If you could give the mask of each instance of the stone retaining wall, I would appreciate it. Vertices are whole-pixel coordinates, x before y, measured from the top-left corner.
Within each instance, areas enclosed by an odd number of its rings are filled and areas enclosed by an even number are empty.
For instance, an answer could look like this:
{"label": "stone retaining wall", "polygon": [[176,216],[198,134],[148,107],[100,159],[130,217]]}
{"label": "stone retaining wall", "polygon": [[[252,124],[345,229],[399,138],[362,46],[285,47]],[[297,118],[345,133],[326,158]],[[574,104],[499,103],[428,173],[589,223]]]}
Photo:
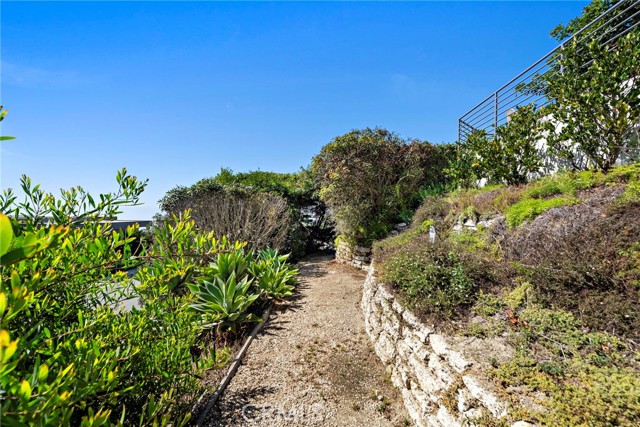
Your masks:
{"label": "stone retaining wall", "polygon": [[[401,391],[406,409],[417,426],[442,427],[454,427],[466,425],[483,414],[501,418],[507,414],[507,405],[500,399],[484,377],[482,365],[463,352],[461,346],[471,343],[468,339],[446,336],[436,332],[434,328],[423,324],[408,310],[402,307],[385,285],[377,283],[372,267],[365,282],[361,304],[364,315],[366,331],[374,344],[375,352],[390,372],[392,382]],[[484,352],[485,346],[476,339],[470,339],[476,341],[474,346],[483,356],[489,356]],[[532,425],[521,421],[511,427],[523,427]]]}
{"label": "stone retaining wall", "polygon": [[357,246],[353,247],[344,242],[338,242],[336,249],[336,260],[341,263],[353,266],[368,271],[371,263],[371,249]]}

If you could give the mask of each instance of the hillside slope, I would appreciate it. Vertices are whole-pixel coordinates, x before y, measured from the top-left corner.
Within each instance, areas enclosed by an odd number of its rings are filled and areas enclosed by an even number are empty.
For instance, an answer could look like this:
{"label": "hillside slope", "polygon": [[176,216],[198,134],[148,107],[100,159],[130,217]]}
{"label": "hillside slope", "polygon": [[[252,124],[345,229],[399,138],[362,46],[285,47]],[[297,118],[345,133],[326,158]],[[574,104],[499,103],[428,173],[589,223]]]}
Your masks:
{"label": "hillside slope", "polygon": [[[374,248],[374,257],[382,280],[391,284],[404,303],[422,317],[453,333],[482,337],[503,336],[514,348],[514,355],[507,363],[491,360],[493,380],[505,390],[505,398],[514,403],[511,419],[527,419],[539,425],[572,426],[639,425],[640,414],[640,164],[616,168],[607,174],[589,172],[562,174],[522,186],[500,187],[460,191],[440,197],[427,198],[415,214],[412,227],[408,231],[377,243]],[[428,230],[433,225],[438,233],[435,242],[430,241]],[[523,398],[533,403],[527,410],[520,409]]]}

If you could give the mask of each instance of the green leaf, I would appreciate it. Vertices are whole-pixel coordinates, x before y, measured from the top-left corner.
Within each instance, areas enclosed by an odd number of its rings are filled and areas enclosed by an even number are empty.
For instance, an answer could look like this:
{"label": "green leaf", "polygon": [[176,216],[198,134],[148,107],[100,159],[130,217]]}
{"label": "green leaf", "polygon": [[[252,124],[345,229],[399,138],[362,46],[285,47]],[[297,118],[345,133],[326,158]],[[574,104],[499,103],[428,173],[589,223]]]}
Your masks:
{"label": "green leaf", "polygon": [[0,136],[0,141],[4,141],[11,140],[15,139],[17,137],[11,136]]}
{"label": "green leaf", "polygon": [[24,380],[21,383],[20,389],[19,391],[19,395],[26,400],[30,399],[31,398],[32,390],[30,385],[28,381]]}
{"label": "green leaf", "polygon": [[3,214],[0,214],[0,256],[6,254],[9,248],[14,236],[11,222],[7,216]]}
{"label": "green leaf", "polygon": [[0,257],[0,265],[9,265],[19,261],[30,257],[36,253],[40,245],[30,245],[17,248],[1,256]]}

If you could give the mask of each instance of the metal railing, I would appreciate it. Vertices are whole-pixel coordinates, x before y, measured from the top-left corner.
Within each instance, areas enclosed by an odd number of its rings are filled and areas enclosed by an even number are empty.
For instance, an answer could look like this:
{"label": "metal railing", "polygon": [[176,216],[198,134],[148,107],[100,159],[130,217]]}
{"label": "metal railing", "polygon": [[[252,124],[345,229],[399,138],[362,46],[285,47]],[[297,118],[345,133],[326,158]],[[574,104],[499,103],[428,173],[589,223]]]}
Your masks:
{"label": "metal railing", "polygon": [[574,40],[580,43],[595,39],[601,41],[601,45],[613,42],[640,25],[640,0],[620,0],[584,27],[507,83],[501,87],[460,118],[458,122],[458,141],[464,142],[473,132],[483,130],[490,136],[494,135],[495,129],[508,121],[508,116],[520,106],[532,104],[539,108],[552,102],[542,94],[519,90],[521,85],[531,82],[535,77],[547,73],[558,55],[565,44]]}

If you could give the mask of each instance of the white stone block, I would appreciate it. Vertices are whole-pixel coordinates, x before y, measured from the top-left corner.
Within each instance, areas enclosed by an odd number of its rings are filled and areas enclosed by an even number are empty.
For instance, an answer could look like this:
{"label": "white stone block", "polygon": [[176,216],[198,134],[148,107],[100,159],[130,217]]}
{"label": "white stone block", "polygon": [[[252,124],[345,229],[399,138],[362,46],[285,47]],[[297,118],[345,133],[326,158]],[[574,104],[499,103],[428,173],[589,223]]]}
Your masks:
{"label": "white stone block", "polygon": [[442,361],[438,355],[432,353],[429,358],[428,362],[428,366],[439,380],[443,382],[447,387],[451,385],[455,382],[455,378],[452,371],[448,365]]}
{"label": "white stone block", "polygon": [[468,390],[465,388],[460,388],[458,391],[458,399],[457,408],[460,413],[464,413],[472,408],[474,405],[475,400]]}
{"label": "white stone block", "polygon": [[462,427],[461,422],[453,415],[448,411],[446,407],[440,406],[437,413],[437,418],[440,423],[444,426],[451,427]]}
{"label": "white stone block", "polygon": [[435,397],[437,393],[447,389],[447,384],[442,381],[430,368],[426,366],[424,361],[419,360],[414,354],[408,359],[420,387],[423,391]]}
{"label": "white stone block", "polygon": [[429,340],[430,335],[434,332],[433,328],[431,328],[423,324],[420,328],[416,329],[416,335],[420,338],[422,342],[426,344]]}
{"label": "white stone block", "polygon": [[412,394],[405,388],[401,389],[403,399],[407,412],[416,425],[418,427],[429,427],[424,421],[420,413],[419,406],[414,400]]}
{"label": "white stone block", "polygon": [[398,340],[401,336],[401,326],[400,322],[393,312],[391,313],[386,313],[382,318],[382,328],[392,337],[394,341]]}
{"label": "white stone block", "polygon": [[473,364],[470,361],[463,357],[462,354],[451,349],[445,338],[441,335],[435,334],[431,334],[429,337],[430,343],[435,353],[443,357],[457,372],[462,373],[467,368]]}
{"label": "white stone block", "polygon": [[410,326],[415,329],[419,329],[422,325],[418,318],[410,311],[409,310],[405,310],[402,315],[403,320]]}
{"label": "white stone block", "polygon": [[492,392],[482,385],[473,377],[467,375],[462,378],[465,385],[473,397],[482,403],[482,405],[488,409],[494,416],[499,418],[505,416],[507,413],[507,406],[496,397]]}
{"label": "white stone block", "polygon": [[404,308],[398,301],[394,299],[392,305],[393,310],[401,316],[405,309]]}
{"label": "white stone block", "polygon": [[430,334],[429,339],[430,343],[435,353],[439,355],[444,356],[447,354],[449,347],[447,342],[443,336],[438,334]]}
{"label": "white stone block", "polygon": [[382,332],[374,346],[375,352],[384,364],[392,362],[396,354],[396,350],[391,339],[386,332]]}

